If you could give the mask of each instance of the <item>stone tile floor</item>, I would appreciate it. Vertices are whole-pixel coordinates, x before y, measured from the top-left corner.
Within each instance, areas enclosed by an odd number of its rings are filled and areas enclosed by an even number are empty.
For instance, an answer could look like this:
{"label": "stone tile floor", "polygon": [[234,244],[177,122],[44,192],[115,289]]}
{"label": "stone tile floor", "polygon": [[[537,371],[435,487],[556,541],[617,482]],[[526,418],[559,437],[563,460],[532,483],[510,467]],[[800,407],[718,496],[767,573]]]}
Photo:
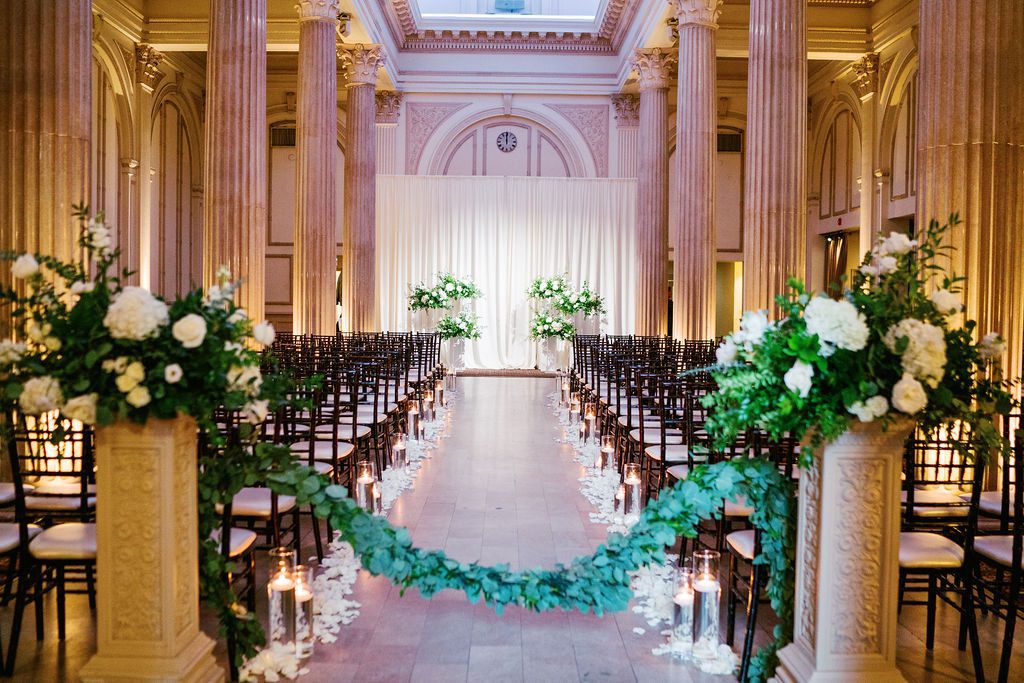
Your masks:
{"label": "stone tile floor", "polygon": [[[402,495],[389,515],[393,523],[408,526],[417,545],[442,549],[463,561],[506,562],[517,568],[566,562],[578,554],[589,553],[605,536],[604,528],[589,522],[590,505],[578,492],[579,465],[574,464],[569,446],[556,443],[557,429],[545,401],[554,381],[541,378],[461,378],[451,432],[422,468],[415,488]],[[426,601],[413,590],[402,596],[387,581],[363,573],[352,596],[363,604],[360,617],[342,630],[338,643],[317,646],[304,682],[501,681],[554,682],[583,681],[721,681],[729,678],[709,676],[650,652],[663,638],[631,611],[603,617],[558,612],[535,614],[514,607],[500,617],[482,605],[471,605],[463,595],[447,591]],[[71,596],[68,603],[69,635],[64,645],[57,642],[55,603],[46,604],[46,641],[36,644],[32,614],[26,616],[14,681],[76,681],[78,669],[92,654],[95,624],[83,597]],[[939,608],[936,649],[929,655],[924,646],[925,608],[907,606],[900,619],[898,664],[909,681],[973,681],[969,654],[956,650],[957,614],[948,607]],[[989,675],[993,678],[1002,638],[1002,622],[984,618],[980,628]],[[1024,676],[1024,626],[1018,630],[1012,676]],[[8,634],[12,608],[0,609],[0,635]],[[765,617],[759,625],[759,641],[766,639],[773,622]],[[207,614],[203,625],[213,634],[217,626]],[[310,534],[305,537],[306,556],[313,554]],[[647,629],[641,637],[632,632],[638,626]]]}

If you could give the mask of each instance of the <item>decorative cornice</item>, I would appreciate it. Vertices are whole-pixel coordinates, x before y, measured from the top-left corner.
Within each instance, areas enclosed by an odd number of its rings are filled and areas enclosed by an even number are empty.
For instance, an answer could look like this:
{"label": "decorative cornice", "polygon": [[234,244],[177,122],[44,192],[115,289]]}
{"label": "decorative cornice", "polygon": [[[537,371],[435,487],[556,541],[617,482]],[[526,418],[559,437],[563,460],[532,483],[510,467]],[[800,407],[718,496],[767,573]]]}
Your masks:
{"label": "decorative cornice", "polygon": [[338,47],[338,56],[344,66],[346,79],[346,87],[354,87],[360,85],[368,85],[375,86],[377,79],[377,70],[383,66],[385,62],[382,46],[374,44],[367,45],[363,44],[343,44]]}
{"label": "decorative cornice", "polygon": [[376,102],[376,123],[397,124],[400,115],[401,105],[403,96],[401,92],[390,90],[384,90],[375,92]]}
{"label": "decorative cornice", "polygon": [[134,56],[135,78],[136,83],[152,94],[164,75],[159,68],[164,55],[146,43],[136,43],[134,47]]}
{"label": "decorative cornice", "polygon": [[633,57],[633,68],[638,72],[640,89],[645,90],[668,89],[671,84],[671,76],[672,68],[678,59],[674,50],[656,47],[635,49]]}
{"label": "decorative cornice", "polygon": [[723,0],[668,0],[678,19],[678,26],[697,25],[717,29]]}
{"label": "decorative cornice", "polygon": [[615,112],[615,117],[618,128],[627,128],[638,127],[639,123],[639,97],[634,94],[613,94],[611,99]]}
{"label": "decorative cornice", "polygon": [[338,12],[340,11],[339,0],[298,0],[294,6],[298,13],[300,23],[305,21],[316,20],[326,20],[335,23],[338,21]]}
{"label": "decorative cornice", "polygon": [[880,58],[878,53],[871,52],[866,54],[859,60],[853,63],[852,67],[854,75],[853,86],[860,98],[865,98],[877,92],[879,87],[879,68]]}

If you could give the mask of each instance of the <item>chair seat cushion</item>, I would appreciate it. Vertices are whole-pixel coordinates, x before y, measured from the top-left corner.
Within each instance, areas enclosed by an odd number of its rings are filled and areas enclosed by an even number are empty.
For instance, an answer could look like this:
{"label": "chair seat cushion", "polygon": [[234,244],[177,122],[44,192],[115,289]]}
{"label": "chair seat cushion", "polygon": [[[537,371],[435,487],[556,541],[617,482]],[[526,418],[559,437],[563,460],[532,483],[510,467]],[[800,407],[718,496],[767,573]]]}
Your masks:
{"label": "chair seat cushion", "polygon": [[[669,443],[665,448],[666,463],[674,463],[689,462],[687,457],[688,447],[681,443]],[[662,456],[662,448],[659,444],[645,447],[645,454],[649,457],[656,461],[660,461]],[[695,462],[702,462],[706,460],[706,456],[694,455]]]}
{"label": "chair seat cushion", "polygon": [[[913,512],[915,517],[933,517],[937,518],[954,517],[966,517],[970,507],[961,499],[959,494],[950,491],[935,489],[915,489],[913,497]],[[907,500],[907,490],[902,490],[901,495],[901,503],[905,508]]]}
{"label": "chair seat cushion", "polygon": [[[337,427],[338,437],[347,439],[352,437],[353,429],[350,419],[344,418],[339,423]],[[372,432],[369,426],[360,424],[355,427],[355,438],[360,439],[367,437]],[[316,434],[322,438],[330,436],[334,433],[332,425],[321,425],[317,427]]]}
{"label": "chair seat cushion", "polygon": [[[26,496],[25,501],[26,509],[34,511],[65,512],[76,510],[80,508],[81,498],[77,495],[59,495],[55,496]],[[90,508],[95,506],[96,500],[95,496],[89,496],[87,500],[87,504]]]}
{"label": "chair seat cushion", "polygon": [[[241,555],[251,548],[257,539],[257,534],[253,530],[238,528],[231,528],[230,533],[229,557],[234,558]],[[220,548],[221,540],[221,529],[219,528],[213,531],[211,538],[215,540]]]}
{"label": "chair seat cushion", "polygon": [[[19,524],[11,522],[0,523],[0,553],[6,553],[18,547],[20,543],[20,537]],[[27,528],[28,535],[30,540],[36,536],[42,531],[42,527],[31,523]]]}
{"label": "chair seat cushion", "polygon": [[688,464],[682,464],[673,466],[666,469],[666,474],[673,479],[681,481],[687,479],[690,472],[690,468]]}
{"label": "chair seat cushion", "polygon": [[[633,425],[638,425],[640,422],[640,417],[635,410],[632,415],[623,415],[617,418],[618,426],[625,427],[629,426],[630,418]],[[643,423],[658,429],[660,426],[660,418],[652,416],[649,411],[644,411]]]}
{"label": "chair seat cushion", "polygon": [[[650,427],[646,428],[643,433],[643,440],[645,444],[661,444],[661,431],[660,426]],[[666,429],[666,444],[682,444],[683,440],[683,435],[681,430],[677,429]],[[641,434],[640,429],[632,429],[629,434],[629,438],[636,442],[640,441]]]}
{"label": "chair seat cushion", "polygon": [[95,524],[74,522],[61,524],[45,529],[32,540],[29,546],[29,550],[33,557],[40,560],[95,560],[97,544]]}
{"label": "chair seat cushion", "polygon": [[1013,535],[992,535],[990,536],[979,536],[975,538],[974,545],[975,551],[981,555],[998,564],[1008,567],[1012,567],[1013,561],[1013,555],[1012,551]]}
{"label": "chair seat cushion", "polygon": [[[236,517],[252,517],[269,519],[272,512],[272,506],[271,502],[272,492],[269,488],[255,487],[245,487],[234,496],[232,503],[232,515]],[[295,505],[295,498],[291,496],[281,495],[278,499],[277,509],[279,514],[291,510]],[[223,514],[223,506],[217,505],[217,514]]]}
{"label": "chair seat cushion", "polygon": [[[1003,512],[1002,507],[1002,501],[1003,491],[985,491],[980,493],[979,502],[979,511],[984,514],[995,516],[1001,516]],[[970,493],[960,494],[960,498],[969,504],[972,498]],[[1011,486],[1009,493],[1009,503],[1012,510],[1014,492]]]}
{"label": "chair seat cushion", "polygon": [[[72,496],[77,498],[81,492],[81,479],[65,479],[61,480],[57,479],[53,480],[42,480],[36,483],[31,491],[38,496]],[[95,495],[96,489],[96,484],[86,484],[87,494]]]}
{"label": "chair seat cushion", "polygon": [[[16,496],[14,484],[11,482],[0,482],[0,506],[10,505],[14,503]],[[31,491],[35,488],[29,484],[24,484],[23,487],[26,493]]]}
{"label": "chair seat cushion", "polygon": [[[334,451],[332,446],[332,442],[327,440],[313,441],[313,455],[314,459],[328,462],[332,460]],[[355,451],[355,446],[348,442],[339,440],[337,443],[337,457],[339,461],[348,457]],[[300,441],[290,445],[291,452],[297,457],[307,457],[309,453],[309,449],[310,445],[308,441]]]}
{"label": "chair seat cushion", "polygon": [[742,558],[749,561],[753,560],[755,547],[755,531],[752,529],[732,532],[727,535],[725,540],[729,548]]}
{"label": "chair seat cushion", "polygon": [[901,532],[899,540],[899,566],[904,569],[941,569],[945,568],[954,569],[963,566],[964,552],[960,546],[951,540],[939,534],[926,532]]}

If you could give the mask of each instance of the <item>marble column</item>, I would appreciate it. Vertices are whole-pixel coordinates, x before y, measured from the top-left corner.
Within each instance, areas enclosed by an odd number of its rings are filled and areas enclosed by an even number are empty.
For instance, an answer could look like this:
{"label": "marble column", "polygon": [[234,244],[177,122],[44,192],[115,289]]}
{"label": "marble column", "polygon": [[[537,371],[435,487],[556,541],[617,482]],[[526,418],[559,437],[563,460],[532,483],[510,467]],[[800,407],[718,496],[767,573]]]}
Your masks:
{"label": "marble column", "polygon": [[299,15],[299,50],[297,115],[296,215],[294,231],[293,286],[293,331],[298,334],[333,335],[336,330],[336,243],[337,224],[335,196],[337,126],[337,51],[336,34],[339,5],[337,0],[302,0],[295,5]]}
{"label": "marble column", "polygon": [[[0,4],[0,143],[0,250],[39,252],[65,259],[78,258],[78,225],[72,217],[72,205],[89,201],[91,114],[91,49],[92,17],[90,0],[7,0]],[[11,285],[8,267],[0,267],[0,284]]]}
{"label": "marble column", "polygon": [[806,0],[750,0],[746,158],[744,202],[744,309],[768,309],[775,316],[774,296],[786,292],[785,282],[792,276],[806,278],[806,157],[807,101]]}
{"label": "marble column", "polygon": [[397,156],[398,124],[403,96],[400,91],[376,91],[376,153],[377,173],[381,175],[391,175],[396,173],[398,160]]}
{"label": "marble column", "polygon": [[236,298],[254,320],[262,319],[264,308],[266,225],[267,217],[266,28],[266,0],[210,0],[209,7],[205,133],[203,276],[205,285],[215,283],[220,266],[228,267],[233,278],[245,280]]}
{"label": "marble column", "polygon": [[717,250],[716,213],[718,101],[716,90],[716,36],[722,0],[671,0],[678,18],[679,52],[676,149],[677,179],[673,193],[676,203],[675,221],[676,249],[674,260],[673,335],[682,339],[708,339],[716,337],[716,272]]}
{"label": "marble column", "polygon": [[958,212],[964,222],[950,233],[947,243],[955,248],[950,265],[958,275],[965,276],[964,299],[967,316],[977,319],[979,336],[995,330],[1002,333],[1008,342],[1004,366],[1008,375],[1020,374],[1024,342],[1024,241],[1020,237],[1024,220],[1024,59],[1019,48],[1019,37],[1024,31],[1024,5],[1018,0],[920,0],[920,57],[918,129],[917,230],[922,233],[932,218],[944,223],[952,212]]}
{"label": "marble column", "polygon": [[675,59],[673,51],[662,48],[637,49],[634,54],[634,68],[638,72],[640,89],[637,178],[637,276],[635,332],[641,335],[663,335],[667,333],[668,319],[667,265],[668,257],[668,182],[669,178],[667,92]]}
{"label": "marble column", "polygon": [[[160,243],[157,231],[158,220],[152,199],[155,189],[151,180],[153,169],[153,139],[154,121],[151,115],[138,117],[134,125],[132,146],[137,156],[139,168],[144,169],[144,182],[137,183],[137,198],[139,210],[136,223],[130,225],[128,239],[119,241],[123,248],[122,265],[138,272],[130,278],[136,284],[152,289],[159,289],[161,275],[157,270],[162,261],[160,251],[166,246]],[[163,77],[159,67],[164,55],[149,45],[140,43],[135,45],[134,111],[148,113],[153,111],[153,95]]]}
{"label": "marble column", "polygon": [[617,159],[617,178],[636,178],[638,174],[639,96],[634,94],[616,94],[611,97],[615,113],[616,126],[618,134]]}
{"label": "marble column", "polygon": [[378,317],[376,292],[375,205],[376,157],[376,101],[375,97],[376,71],[384,62],[381,45],[343,45],[339,53],[345,67],[347,95],[346,111],[345,188],[342,271],[344,279],[343,298],[343,319],[346,331],[374,331],[378,329]]}

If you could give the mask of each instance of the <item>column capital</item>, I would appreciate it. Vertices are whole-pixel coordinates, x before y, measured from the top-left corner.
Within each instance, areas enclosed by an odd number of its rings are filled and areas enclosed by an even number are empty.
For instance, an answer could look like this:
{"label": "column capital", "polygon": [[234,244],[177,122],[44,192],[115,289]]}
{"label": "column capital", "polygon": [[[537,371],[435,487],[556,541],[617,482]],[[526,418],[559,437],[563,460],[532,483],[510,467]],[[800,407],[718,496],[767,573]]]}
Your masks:
{"label": "column capital", "polygon": [[639,83],[641,91],[645,90],[666,89],[670,87],[672,67],[676,64],[677,56],[673,49],[656,47],[635,49],[633,57],[633,68],[639,73]]}
{"label": "column capital", "polygon": [[337,24],[338,22],[338,14],[340,10],[339,0],[298,0],[294,6],[299,16],[300,23],[306,21],[325,20]]}
{"label": "column capital", "polygon": [[134,47],[134,56],[135,78],[136,83],[141,86],[148,92],[152,93],[164,75],[160,70],[159,66],[165,56],[147,43],[136,43]]}
{"label": "column capital", "polygon": [[140,164],[137,159],[128,157],[118,159],[122,172],[130,177],[135,175]]}
{"label": "column capital", "polygon": [[874,52],[865,54],[860,60],[853,63],[852,67],[854,75],[853,85],[860,98],[864,99],[873,94],[877,93],[879,85],[879,71],[880,61],[879,54]]}
{"label": "column capital", "polygon": [[614,109],[618,128],[638,127],[639,123],[639,97],[634,94],[613,94],[611,98]]}
{"label": "column capital", "polygon": [[717,30],[723,0],[669,0],[669,4],[678,18],[678,27],[681,28],[688,25],[706,26]]}
{"label": "column capital", "polygon": [[338,49],[338,55],[345,69],[346,87],[353,87],[361,85],[376,85],[377,77],[376,73],[378,68],[382,67],[385,63],[382,44],[341,44]]}
{"label": "column capital", "polygon": [[379,124],[397,124],[400,114],[401,105],[403,97],[403,93],[399,91],[387,90],[383,90],[375,92],[376,104],[376,122]]}

